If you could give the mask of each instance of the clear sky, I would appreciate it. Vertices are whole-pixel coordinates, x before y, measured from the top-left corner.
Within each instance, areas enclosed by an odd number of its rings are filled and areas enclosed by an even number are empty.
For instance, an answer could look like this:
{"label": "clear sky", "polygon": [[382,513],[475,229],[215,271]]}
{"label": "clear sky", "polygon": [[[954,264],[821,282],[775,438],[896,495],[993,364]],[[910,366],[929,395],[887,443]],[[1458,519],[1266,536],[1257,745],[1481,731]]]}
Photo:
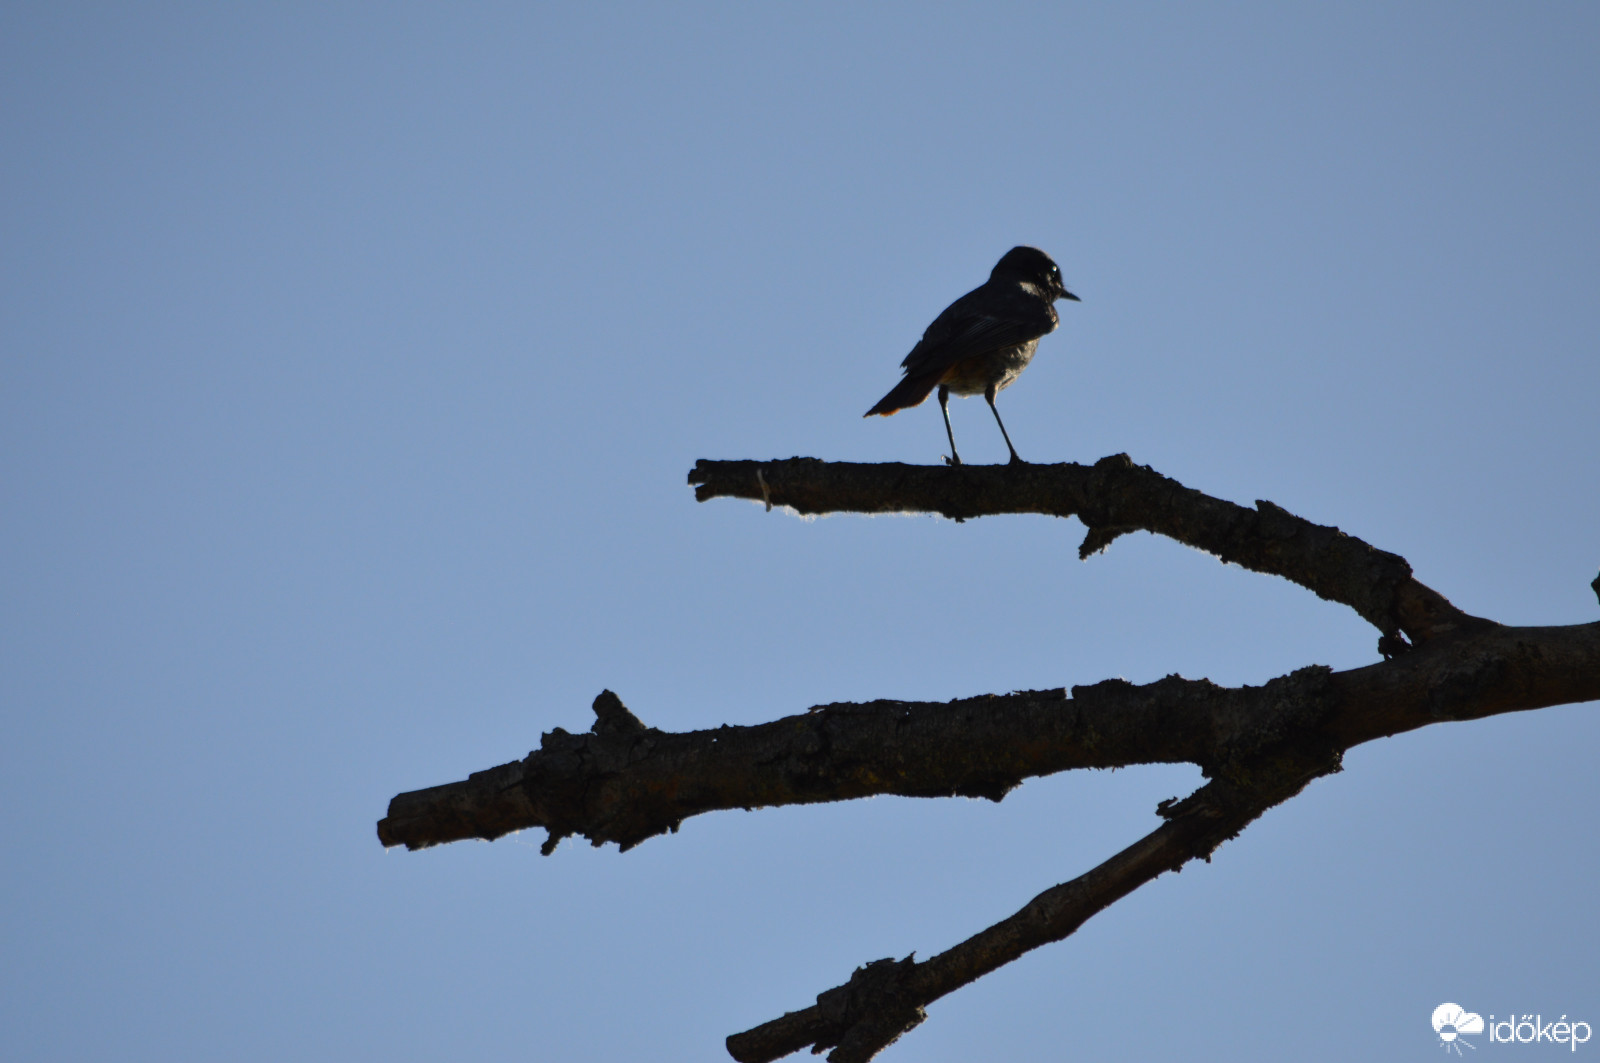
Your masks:
{"label": "clear sky", "polygon": [[[807,1004],[865,960],[942,950],[1154,828],[1156,802],[1196,787],[1192,767],[1080,774],[1030,782],[1003,802],[894,800],[704,816],[627,854],[570,842],[541,859],[542,832],[412,854],[382,851],[372,830],[389,797],[523,756],[553,726],[582,731],[602,687],[665,730],[760,722],[834,700],[930,699],[1177,674],[1254,685],[1304,664],[1369,664],[1377,636],[1347,609],[1146,534],[1078,563],[1079,524],[1045,519],[797,518],[737,501],[696,504],[684,477],[697,457],[937,462],[945,444],[936,405],[863,421],[925,325],[1018,242],[1047,249],[1081,298],[999,406],[1025,458],[1088,462],[1121,451],[1200,490],[1247,504],[1261,497],[1408,557],[1420,578],[1469,611],[1524,625],[1594,621],[1600,545],[1600,8],[1592,4],[8,5],[0,15],[0,791],[9,824],[0,874],[0,1054],[16,1060],[710,1060],[726,1035]],[[1081,931],[937,1005],[886,1060],[1438,1059],[1434,1006],[1600,1021],[1598,720],[1592,704],[1426,730],[1369,747],[1201,864],[1145,888]],[[951,408],[966,459],[1002,461],[1006,450],[981,400]]]}

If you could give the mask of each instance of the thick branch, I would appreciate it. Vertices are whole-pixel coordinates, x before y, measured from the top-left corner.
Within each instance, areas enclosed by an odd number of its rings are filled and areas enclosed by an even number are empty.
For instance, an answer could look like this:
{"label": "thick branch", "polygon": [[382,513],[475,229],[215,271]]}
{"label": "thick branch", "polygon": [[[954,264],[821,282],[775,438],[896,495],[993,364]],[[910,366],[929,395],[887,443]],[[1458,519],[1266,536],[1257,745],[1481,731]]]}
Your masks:
{"label": "thick branch", "polygon": [[487,839],[536,825],[550,829],[552,842],[569,833],[630,846],[675,828],[685,818],[706,811],[840,800],[878,794],[987,797],[996,801],[1025,778],[1072,768],[1122,766],[1135,763],[1207,761],[1250,721],[1279,715],[1264,688],[1229,691],[1212,684],[1172,678],[1142,689],[1118,681],[1078,690],[1024,692],[939,703],[877,702],[829,705],[766,724],[681,733],[644,728],[605,731],[603,708],[620,702],[608,691],[596,699],[597,722],[590,734],[552,730],[526,759],[472,775],[464,782],[398,795],[378,829],[383,844],[417,848],[470,837]]}
{"label": "thick branch", "polygon": [[465,838],[492,838],[538,825],[550,830],[549,846],[572,833],[627,848],[705,811],[850,799],[870,795],[1001,797],[1026,778],[1074,768],[1191,762],[1210,774],[1296,732],[1313,729],[1341,748],[1434,723],[1600,698],[1600,624],[1543,628],[1489,628],[1421,648],[1394,660],[1339,673],[1309,668],[1259,687],[1229,688],[1173,677],[1140,687],[1116,679],[1067,691],[1034,691],[940,703],[878,702],[831,705],[766,724],[682,733],[667,733],[640,725],[605,726],[608,713],[628,713],[609,691],[596,700],[596,727],[583,735],[554,730],[523,760],[474,774],[464,781],[396,796],[378,830],[381,842],[415,849]]}
{"label": "thick branch", "polygon": [[991,513],[1028,512],[1079,517],[1090,530],[1079,552],[1086,557],[1132,529],[1154,531],[1258,571],[1282,576],[1355,610],[1380,629],[1384,662],[1340,673],[1309,667],[1259,687],[1228,688],[1172,677],[1141,687],[1124,682],[933,703],[834,704],[759,726],[673,734],[646,727],[608,691],[594,701],[595,723],[584,735],[554,729],[528,757],[444,786],[398,795],[377,827],[382,844],[416,848],[469,837],[492,838],[531,826],[547,827],[546,853],[568,834],[627,847],[713,809],[838,800],[875,794],[982,796],[997,800],[1027,777],[1075,768],[1162,762],[1196,762],[1210,781],[1184,801],[1162,803],[1163,826],[1085,875],[1042,893],[1016,914],[925,962],[881,960],[867,965],[812,1006],[728,1039],[729,1052],[742,1061],[769,1060],[810,1045],[837,1063],[860,1063],[923,1020],[925,1005],[1035,948],[1069,935],[1097,912],[1151,879],[1215,848],[1317,776],[1337,769],[1344,752],[1357,744],[1435,723],[1600,699],[1600,625],[1511,629],[1465,614],[1414,579],[1404,559],[1260,501],[1253,510],[1201,494],[1117,455],[1088,468],[1077,465],[939,468],[838,464],[798,458],[777,462],[699,462],[690,478],[701,500],[721,495],[750,498],[808,513],[924,511],[961,519]]}
{"label": "thick branch", "polygon": [[811,1045],[818,1052],[831,1048],[830,1063],[863,1063],[925,1018],[925,1006],[1033,949],[1068,936],[1094,915],[1146,882],[1197,857],[1204,858],[1267,809],[1295,795],[1311,778],[1337,770],[1345,748],[1445,719],[1466,719],[1600,697],[1600,623],[1570,627],[1498,630],[1493,638],[1466,639],[1457,652],[1442,656],[1425,652],[1342,674],[1296,672],[1303,707],[1298,725],[1284,728],[1278,745],[1247,750],[1207,772],[1217,777],[1186,800],[1159,808],[1168,823],[1081,877],[1043,892],[1016,914],[925,962],[881,960],[859,969],[846,984],[818,995],[818,1004],[727,1038],[728,1052],[741,1063],[765,1063]]}
{"label": "thick branch", "polygon": [[1404,648],[1399,632],[1418,643],[1480,623],[1413,578],[1407,561],[1331,527],[1317,525],[1262,500],[1252,510],[1196,491],[1117,454],[1088,467],[1074,464],[938,467],[897,464],[831,463],[805,457],[766,462],[699,460],[689,475],[698,500],[733,496],[791,508],[802,514],[928,512],[957,519],[1012,513],[1075,516],[1090,529],[1079,551],[1086,558],[1129,531],[1144,530],[1166,536],[1252,570],[1287,578],[1326,599],[1349,606],[1386,636],[1381,648],[1390,656]]}

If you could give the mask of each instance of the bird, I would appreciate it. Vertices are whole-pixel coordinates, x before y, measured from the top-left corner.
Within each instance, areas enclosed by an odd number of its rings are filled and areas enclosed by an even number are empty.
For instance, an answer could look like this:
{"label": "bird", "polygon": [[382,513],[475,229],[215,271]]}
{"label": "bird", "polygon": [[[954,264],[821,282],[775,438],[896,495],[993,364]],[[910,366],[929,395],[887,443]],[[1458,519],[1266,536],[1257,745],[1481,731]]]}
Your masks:
{"label": "bird", "polygon": [[1030,246],[1016,246],[1005,254],[994,267],[987,282],[953,302],[932,323],[902,363],[904,378],[863,416],[886,415],[921,404],[936,387],[951,449],[948,464],[962,465],[955,446],[948,411],[948,395],[984,395],[1010,451],[1010,464],[1026,464],[1013,446],[995,405],[995,394],[1012,384],[1033,358],[1040,338],[1056,328],[1060,319],[1053,303],[1058,299],[1081,301],[1064,287],[1058,266],[1045,252]]}

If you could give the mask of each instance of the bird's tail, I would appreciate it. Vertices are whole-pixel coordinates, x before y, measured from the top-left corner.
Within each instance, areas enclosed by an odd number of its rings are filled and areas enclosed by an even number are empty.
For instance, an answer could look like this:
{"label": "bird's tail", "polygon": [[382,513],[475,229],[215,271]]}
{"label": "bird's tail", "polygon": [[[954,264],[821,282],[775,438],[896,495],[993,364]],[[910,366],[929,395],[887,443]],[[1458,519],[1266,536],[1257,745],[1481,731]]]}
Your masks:
{"label": "bird's tail", "polygon": [[888,416],[902,409],[913,407],[924,401],[939,382],[939,374],[923,374],[919,375],[908,375],[863,416],[883,415]]}

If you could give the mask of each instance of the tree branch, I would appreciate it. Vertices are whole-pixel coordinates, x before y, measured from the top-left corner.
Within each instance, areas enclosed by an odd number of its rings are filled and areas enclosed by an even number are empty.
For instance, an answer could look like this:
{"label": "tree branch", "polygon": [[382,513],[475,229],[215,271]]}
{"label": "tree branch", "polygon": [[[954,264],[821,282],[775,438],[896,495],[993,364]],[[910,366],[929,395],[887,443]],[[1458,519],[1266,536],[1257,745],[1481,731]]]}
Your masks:
{"label": "tree branch", "polygon": [[[1280,699],[1280,706],[1295,706],[1296,722],[1285,721],[1277,743],[1239,751],[1232,759],[1206,769],[1212,780],[1182,802],[1164,802],[1157,810],[1167,823],[1081,877],[1043,892],[1019,912],[925,962],[880,960],[858,969],[847,984],[819,994],[816,1005],[727,1038],[728,1052],[741,1063],[764,1063],[811,1045],[818,1052],[832,1048],[829,1063],[863,1063],[925,1019],[926,1005],[1042,945],[1066,938],[1095,914],[1147,882],[1196,858],[1209,859],[1215,849],[1268,809],[1292,797],[1315,777],[1340,770],[1343,752],[1356,744],[1448,719],[1471,719],[1600,697],[1600,624],[1549,628],[1499,628],[1494,635],[1465,639],[1456,651],[1424,663],[1429,651],[1343,673],[1307,668],[1285,679],[1299,688]],[[1264,729],[1250,729],[1259,742],[1268,736]]]}
{"label": "tree branch", "polygon": [[1077,518],[1090,529],[1078,553],[1086,559],[1125,533],[1142,530],[1166,536],[1252,570],[1289,579],[1325,598],[1351,607],[1385,636],[1380,646],[1387,657],[1404,650],[1401,632],[1416,644],[1486,622],[1466,614],[1413,578],[1407,561],[1331,527],[1316,525],[1263,500],[1252,510],[1193,490],[1119,454],[1085,467],[1077,464],[934,467],[897,464],[831,463],[805,457],[766,462],[698,460],[688,479],[701,502],[717,497],[745,498],[790,508],[802,514],[918,512],[935,513],[959,520],[985,515],[1028,513]]}
{"label": "tree branch", "polygon": [[1358,744],[1435,723],[1600,699],[1600,624],[1512,629],[1466,614],[1414,579],[1406,560],[1260,500],[1252,510],[1192,490],[1118,455],[1093,465],[927,467],[828,463],[815,460],[698,462],[690,477],[698,498],[741,497],[812,513],[936,512],[955,518],[1022,512],[1078,517],[1089,529],[1079,554],[1085,558],[1131,530],[1153,531],[1254,570],[1279,575],[1352,609],[1379,628],[1383,662],[1342,672],[1310,666],[1257,687],[1226,688],[1173,676],[1141,687],[1116,679],[1088,686],[930,703],[887,701],[833,704],[760,725],[671,734],[646,726],[608,690],[594,700],[595,724],[583,735],[553,729],[527,757],[451,784],[397,795],[377,830],[382,843],[415,849],[469,837],[491,838],[536,825],[548,829],[545,853],[571,834],[627,849],[706,810],[839,800],[876,794],[1002,797],[1025,778],[1075,768],[1192,761],[1209,781],[1187,799],[1161,803],[1162,826],[1087,874],[1046,891],[1014,915],[925,962],[876,960],[806,1008],[727,1039],[738,1061],[770,1060],[810,1045],[837,1063],[862,1063],[923,1020],[925,1005],[1039,946],[1068,936],[1093,915],[1144,883],[1197,857],[1208,860],[1219,844],[1317,777],[1338,770],[1344,752]]}
{"label": "tree branch", "polygon": [[765,1063],[812,1045],[816,1053],[831,1048],[829,1063],[864,1063],[925,1019],[926,1005],[1041,946],[1068,937],[1095,914],[1166,871],[1176,871],[1193,858],[1209,859],[1214,850],[1269,808],[1298,793],[1312,778],[1339,770],[1339,755],[1312,744],[1255,760],[1250,769],[1208,783],[1184,801],[1164,803],[1159,811],[1168,821],[1152,833],[1080,877],[1042,892],[1015,914],[924,962],[879,960],[858,969],[846,984],[818,995],[818,1004],[726,1038],[728,1053],[741,1063]]}
{"label": "tree branch", "polygon": [[[546,853],[569,834],[629,848],[702,812],[851,799],[871,795],[1001,797],[1025,779],[1070,769],[1190,762],[1209,774],[1310,727],[1341,749],[1445,720],[1461,720],[1600,698],[1600,623],[1567,627],[1513,628],[1491,625],[1392,660],[1338,673],[1312,667],[1257,687],[1228,688],[1175,676],[1142,686],[1116,680],[1065,690],[1022,692],[933,703],[886,701],[829,705],[761,725],[672,733],[643,726],[607,691],[596,699],[597,722],[588,734],[553,729],[525,759],[471,775],[467,780],[395,796],[377,830],[382,843],[416,849],[468,838],[490,839],[531,827],[547,828]],[[607,713],[626,712],[632,726],[607,727]]]}
{"label": "tree branch", "polygon": [[[684,818],[708,811],[834,801],[881,794],[1001,798],[1024,779],[1074,768],[1192,762],[1208,768],[1304,719],[1305,691],[1288,676],[1261,687],[1229,688],[1171,677],[1143,687],[1115,680],[1073,690],[1033,691],[936,703],[885,701],[834,704],[761,725],[672,733],[644,727],[609,690],[595,699],[596,723],[585,735],[553,729],[526,759],[474,774],[462,782],[396,796],[378,827],[381,842],[415,849],[466,838],[490,839],[535,825],[548,828],[547,852],[565,835],[580,834],[596,845],[611,841],[626,849],[653,835],[675,830]],[[606,720],[626,712],[631,728],[606,727]]]}

